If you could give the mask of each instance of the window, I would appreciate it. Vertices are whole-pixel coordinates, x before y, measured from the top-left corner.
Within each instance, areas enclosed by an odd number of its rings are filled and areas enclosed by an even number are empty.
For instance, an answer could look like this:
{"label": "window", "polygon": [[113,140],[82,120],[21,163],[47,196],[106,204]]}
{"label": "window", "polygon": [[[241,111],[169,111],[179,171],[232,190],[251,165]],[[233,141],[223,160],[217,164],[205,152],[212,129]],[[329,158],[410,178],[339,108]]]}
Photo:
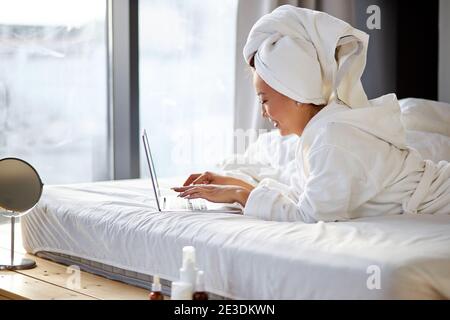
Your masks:
{"label": "window", "polygon": [[101,180],[109,178],[108,155],[107,68],[106,19],[107,6],[106,0],[0,0],[0,157],[13,156],[22,158],[35,166],[46,184]]}
{"label": "window", "polygon": [[[140,106],[140,128],[148,131],[156,168],[159,176],[177,176],[212,168],[219,161],[232,151],[233,122],[233,91],[237,0],[216,1],[194,0],[139,0]],[[140,159],[141,175],[148,176],[148,170],[143,150],[141,145]]]}

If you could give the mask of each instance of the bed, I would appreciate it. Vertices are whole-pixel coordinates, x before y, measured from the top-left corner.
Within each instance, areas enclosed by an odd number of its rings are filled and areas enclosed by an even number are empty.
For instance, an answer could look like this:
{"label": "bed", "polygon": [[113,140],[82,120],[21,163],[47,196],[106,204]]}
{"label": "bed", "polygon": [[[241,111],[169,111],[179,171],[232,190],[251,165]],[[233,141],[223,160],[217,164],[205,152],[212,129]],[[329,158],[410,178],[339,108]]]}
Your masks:
{"label": "bed", "polygon": [[[170,282],[178,279],[182,247],[191,244],[197,249],[197,266],[204,271],[206,288],[214,298],[237,299],[450,299],[450,215],[401,215],[356,219],[348,222],[305,224],[264,221],[236,214],[180,212],[157,213],[149,179],[138,179],[44,187],[42,199],[29,215],[22,218],[23,245],[28,252],[69,265],[74,263],[87,271],[149,289],[153,275],[161,275],[164,293],[170,294]],[[434,160],[450,160],[450,140],[448,131],[450,120],[450,105],[437,105],[437,121],[422,121],[434,106],[424,108],[424,101],[414,100],[401,101],[404,124],[408,130],[409,142],[427,158]],[[289,182],[293,146],[297,142],[291,136],[265,146],[256,167],[243,169],[248,158],[239,162],[240,172],[235,161],[227,161],[223,167],[232,175],[248,178],[251,183],[257,170],[260,177],[277,175],[280,180]],[[181,182],[167,180],[162,182],[163,192],[170,193],[168,188]],[[288,156],[270,159],[276,153]],[[255,144],[267,142],[264,137]]]}
{"label": "bed", "polygon": [[149,287],[152,275],[159,274],[164,280],[164,290],[168,293],[171,281],[177,279],[181,260],[181,248],[186,245],[193,245],[197,250],[198,267],[205,271],[206,289],[217,297],[238,299],[450,299],[450,216],[404,215],[362,219],[349,222],[306,224],[262,221],[239,215],[202,213],[156,213],[149,180],[142,179],[46,187],[41,201],[32,213],[23,218],[22,225],[24,247],[29,252],[67,264],[77,264],[88,271],[144,287]]}

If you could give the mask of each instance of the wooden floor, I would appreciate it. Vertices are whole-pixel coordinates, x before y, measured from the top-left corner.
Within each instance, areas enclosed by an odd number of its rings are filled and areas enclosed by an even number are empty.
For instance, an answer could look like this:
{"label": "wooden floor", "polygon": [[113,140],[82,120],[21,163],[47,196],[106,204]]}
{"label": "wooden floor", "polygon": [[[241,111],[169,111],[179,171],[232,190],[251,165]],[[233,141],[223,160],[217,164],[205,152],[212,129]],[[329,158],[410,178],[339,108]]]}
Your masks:
{"label": "wooden floor", "polygon": [[[76,278],[77,271],[70,269],[66,266],[25,253],[22,244],[21,238],[20,223],[16,223],[16,230],[15,253],[24,255],[36,261],[37,267],[29,270],[15,271],[0,271],[0,300],[22,299],[41,300],[116,300],[147,300],[149,292],[147,290],[108,279],[82,271],[79,273],[80,277]],[[0,256],[6,258],[10,256],[10,226],[8,222],[7,224],[0,224]]]}

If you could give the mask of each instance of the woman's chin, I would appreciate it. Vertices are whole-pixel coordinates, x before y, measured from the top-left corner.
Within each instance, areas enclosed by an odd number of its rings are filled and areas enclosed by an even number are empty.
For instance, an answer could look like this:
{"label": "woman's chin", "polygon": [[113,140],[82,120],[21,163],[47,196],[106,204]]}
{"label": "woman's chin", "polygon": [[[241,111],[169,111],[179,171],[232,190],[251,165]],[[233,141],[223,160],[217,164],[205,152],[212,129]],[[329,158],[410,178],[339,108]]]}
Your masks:
{"label": "woman's chin", "polygon": [[291,130],[281,128],[277,128],[279,132],[280,135],[282,136],[286,136],[294,134],[301,135],[296,132]]}
{"label": "woman's chin", "polygon": [[282,128],[278,128],[278,130],[281,136],[286,136],[290,134],[291,133],[287,130]]}

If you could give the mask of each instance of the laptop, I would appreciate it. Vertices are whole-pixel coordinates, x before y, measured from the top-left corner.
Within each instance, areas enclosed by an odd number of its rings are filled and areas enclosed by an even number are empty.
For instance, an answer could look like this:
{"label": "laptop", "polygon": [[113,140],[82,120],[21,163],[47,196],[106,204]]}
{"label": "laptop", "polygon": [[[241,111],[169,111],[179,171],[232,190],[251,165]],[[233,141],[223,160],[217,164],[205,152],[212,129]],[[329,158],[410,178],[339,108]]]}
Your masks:
{"label": "laptop", "polygon": [[162,195],[159,184],[148,138],[146,130],[144,130],[142,136],[142,140],[148,165],[155,198],[158,211],[161,212],[197,211],[208,212],[233,213],[238,214],[243,212],[240,205],[224,203],[216,203],[208,201],[204,199],[186,199],[178,197],[175,195]]}

